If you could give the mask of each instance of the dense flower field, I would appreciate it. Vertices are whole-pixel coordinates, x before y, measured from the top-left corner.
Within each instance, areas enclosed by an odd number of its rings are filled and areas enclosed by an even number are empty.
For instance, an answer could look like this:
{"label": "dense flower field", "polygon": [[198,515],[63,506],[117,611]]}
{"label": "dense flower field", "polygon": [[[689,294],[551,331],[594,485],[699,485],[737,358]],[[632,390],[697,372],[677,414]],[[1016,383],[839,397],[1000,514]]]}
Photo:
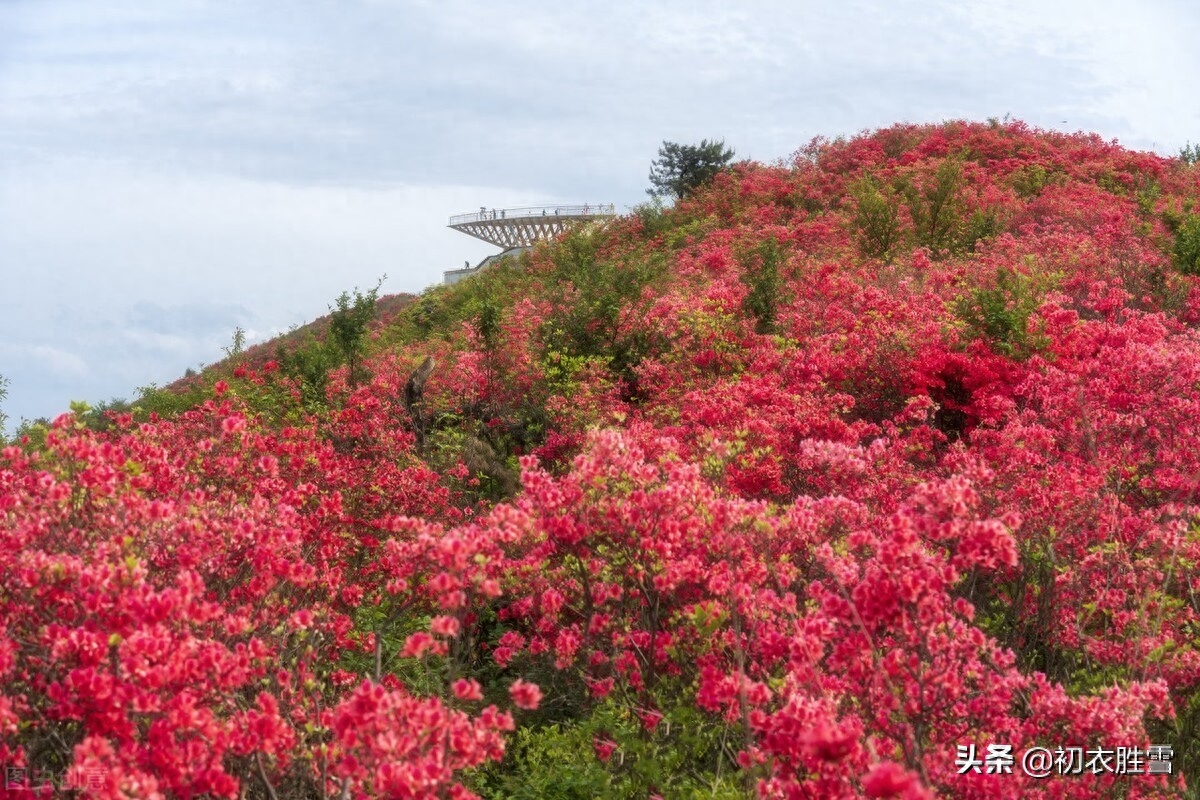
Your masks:
{"label": "dense flower field", "polygon": [[[68,414],[0,453],[0,756],[11,792],[32,796],[71,790],[90,797],[794,797],[1184,797],[1200,758],[1200,169],[1084,136],[1037,132],[1017,123],[949,123],[812,143],[786,165],[740,164],[671,210],[650,207],[423,296],[371,332],[361,360],[315,377],[300,352],[234,364],[181,401],[157,396],[104,422]],[[1023,752],[1082,748],[1080,769],[1036,778],[1021,766]]]}

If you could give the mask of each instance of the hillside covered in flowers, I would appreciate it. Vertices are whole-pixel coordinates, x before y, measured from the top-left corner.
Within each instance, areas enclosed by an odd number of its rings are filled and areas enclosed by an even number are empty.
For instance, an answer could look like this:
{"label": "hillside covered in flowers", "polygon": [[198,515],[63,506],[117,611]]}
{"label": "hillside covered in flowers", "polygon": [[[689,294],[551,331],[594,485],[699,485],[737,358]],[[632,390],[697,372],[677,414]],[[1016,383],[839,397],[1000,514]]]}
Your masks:
{"label": "hillside covered in flowers", "polygon": [[[787,165],[738,164],[671,209],[650,206],[418,297],[384,321],[369,322],[370,296],[342,305],[329,338],[247,359],[120,413],[64,415],[0,453],[0,758],[10,793],[108,798],[990,798],[1195,797],[1200,749],[1200,167],[1100,141],[997,122],[898,127],[802,148]],[[1023,767],[1021,755],[1041,747],[1060,760],[1079,747],[1082,762],[1040,778]]]}

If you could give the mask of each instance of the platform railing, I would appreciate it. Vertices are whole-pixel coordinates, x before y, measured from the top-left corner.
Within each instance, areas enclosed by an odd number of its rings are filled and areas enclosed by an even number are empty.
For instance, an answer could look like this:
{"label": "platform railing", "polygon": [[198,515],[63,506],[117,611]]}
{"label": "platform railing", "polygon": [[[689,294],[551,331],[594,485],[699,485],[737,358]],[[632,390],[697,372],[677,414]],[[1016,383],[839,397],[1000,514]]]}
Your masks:
{"label": "platform railing", "polygon": [[450,216],[449,226],[495,221],[541,217],[577,217],[612,216],[616,215],[615,204],[549,205],[498,209],[488,209],[482,208],[477,212]]}

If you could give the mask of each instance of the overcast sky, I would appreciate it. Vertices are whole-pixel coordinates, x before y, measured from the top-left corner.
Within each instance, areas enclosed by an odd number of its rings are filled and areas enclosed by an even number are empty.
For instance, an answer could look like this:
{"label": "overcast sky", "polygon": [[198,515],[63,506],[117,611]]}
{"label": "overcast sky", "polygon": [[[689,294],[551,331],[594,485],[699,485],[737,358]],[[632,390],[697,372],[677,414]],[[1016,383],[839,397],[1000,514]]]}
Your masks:
{"label": "overcast sky", "polygon": [[644,201],[648,169],[660,142],[724,138],[740,155],[768,162],[788,156],[815,136],[847,134],[895,123],[1012,116],[1046,128],[1094,131],[1128,146],[1171,154],[1200,138],[1200,104],[1195,100],[1200,14],[1193,0],[1080,0],[903,2],[657,2],[313,0],[0,0],[0,371],[11,383],[3,409],[12,419],[55,415],[72,401],[133,397],[137,386],[171,381],[187,368],[217,360],[238,325],[259,340],[320,315],[342,289],[371,287],[386,272],[383,292],[419,291],[465,260],[475,262],[496,249],[444,227],[450,214],[478,208],[565,202],[613,202],[623,208]]}

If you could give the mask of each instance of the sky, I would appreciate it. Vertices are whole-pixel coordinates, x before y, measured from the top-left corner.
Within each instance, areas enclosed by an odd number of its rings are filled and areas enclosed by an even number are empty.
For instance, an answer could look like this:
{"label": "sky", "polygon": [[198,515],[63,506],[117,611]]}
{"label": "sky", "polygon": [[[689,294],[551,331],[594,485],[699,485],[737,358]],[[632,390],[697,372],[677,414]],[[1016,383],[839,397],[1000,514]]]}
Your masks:
{"label": "sky", "polygon": [[440,281],[443,272],[498,250],[445,227],[449,216],[481,207],[614,202],[620,211],[646,200],[649,166],[662,142],[724,139],[742,159],[783,160],[817,136],[848,135],[897,123],[1012,116],[1042,128],[1094,132],[1130,147],[1171,155],[1200,136],[1194,77],[1200,74],[1200,8],[1191,0],[949,0],[670,2],[469,2],[456,0],[0,0],[0,376],[7,377],[9,430],[22,418],[53,417],[74,401],[135,397],[139,386],[167,384],[189,368],[219,360],[238,326],[257,342],[324,314],[340,291],[382,283],[382,293],[417,292]]}

